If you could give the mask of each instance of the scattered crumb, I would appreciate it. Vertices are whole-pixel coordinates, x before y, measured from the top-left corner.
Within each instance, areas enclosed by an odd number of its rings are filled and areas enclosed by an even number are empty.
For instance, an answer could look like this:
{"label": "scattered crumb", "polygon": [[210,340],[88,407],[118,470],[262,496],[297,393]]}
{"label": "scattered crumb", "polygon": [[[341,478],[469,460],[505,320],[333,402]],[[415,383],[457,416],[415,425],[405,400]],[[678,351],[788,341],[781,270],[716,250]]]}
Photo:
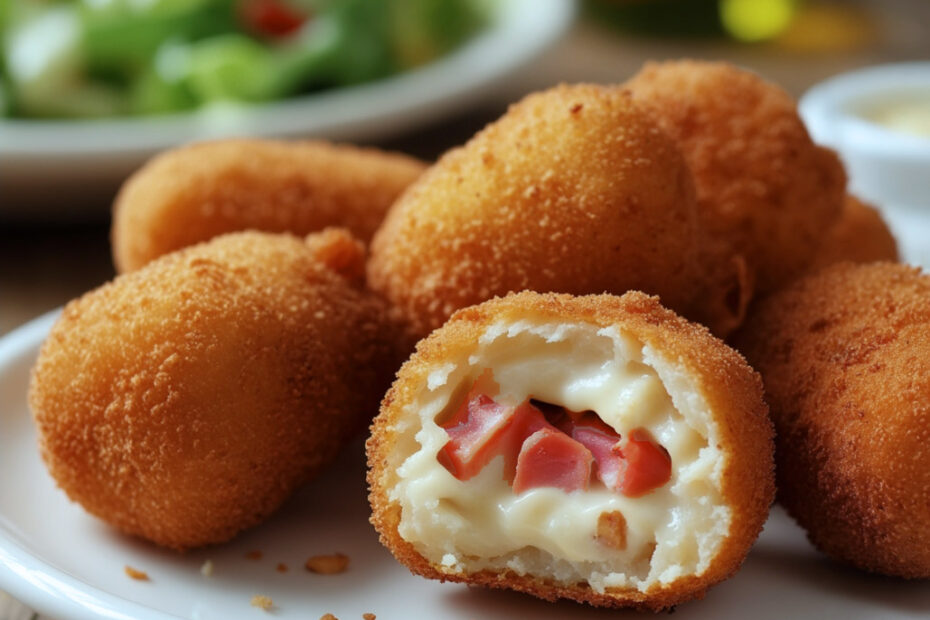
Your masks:
{"label": "scattered crumb", "polygon": [[349,563],[349,559],[346,555],[339,553],[328,555],[322,555],[314,556],[308,559],[305,566],[308,571],[321,574],[335,574],[344,572],[347,568]]}
{"label": "scattered crumb", "polygon": [[259,550],[253,550],[245,553],[245,558],[251,560],[261,560],[263,556],[263,552]]}
{"label": "scattered crumb", "polygon": [[276,570],[281,573],[287,572],[288,570],[288,566],[284,563],[278,563],[276,567]]}
{"label": "scattered crumb", "polygon": [[254,607],[258,607],[265,611],[271,610],[273,606],[273,602],[271,598],[267,596],[258,594],[252,597],[250,603]]}
{"label": "scattered crumb", "polygon": [[131,578],[135,580],[144,581],[148,581],[149,577],[146,572],[138,570],[128,565],[125,565],[124,570],[125,574]]}
{"label": "scattered crumb", "polygon": [[319,620],[338,620],[338,618],[332,614],[330,613],[326,613],[322,616],[321,616]]}
{"label": "scattered crumb", "polygon": [[208,559],[202,564],[200,571],[203,576],[208,577],[212,577],[214,569],[214,565],[212,561]]}
{"label": "scattered crumb", "polygon": [[362,617],[363,617],[364,620],[376,620],[376,615],[373,613],[367,612],[369,613],[363,613]]}

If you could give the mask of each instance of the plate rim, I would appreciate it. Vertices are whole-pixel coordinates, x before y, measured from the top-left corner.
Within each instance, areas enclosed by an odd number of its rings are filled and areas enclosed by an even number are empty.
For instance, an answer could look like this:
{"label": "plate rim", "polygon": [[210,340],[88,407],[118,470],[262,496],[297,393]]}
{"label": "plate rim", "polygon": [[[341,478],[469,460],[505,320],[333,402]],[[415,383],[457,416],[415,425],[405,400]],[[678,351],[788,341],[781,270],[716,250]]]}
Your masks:
{"label": "plate rim", "polygon": [[[27,550],[0,521],[0,588],[18,601],[41,613],[73,620],[97,620],[101,618],[116,620],[177,620],[178,616],[163,613],[92,586],[41,560]],[[21,363],[25,356],[37,353],[43,341],[64,309],[60,307],[43,314],[9,332],[0,339],[0,374],[12,364]]]}
{"label": "plate rim", "polygon": [[[577,0],[508,0],[496,4],[491,26],[454,51],[419,68],[376,81],[252,106],[229,104],[166,116],[68,120],[0,119],[0,164],[37,163],[51,157],[72,162],[90,156],[100,159],[128,154],[142,155],[185,142],[235,135],[263,135],[274,137],[304,135],[341,140],[375,136],[386,137],[478,99],[490,87],[539,55],[568,29],[577,13]],[[351,103],[364,99],[380,103],[374,110],[353,111]],[[474,63],[487,58],[497,59],[492,63]],[[415,97],[404,93],[418,91]]]}

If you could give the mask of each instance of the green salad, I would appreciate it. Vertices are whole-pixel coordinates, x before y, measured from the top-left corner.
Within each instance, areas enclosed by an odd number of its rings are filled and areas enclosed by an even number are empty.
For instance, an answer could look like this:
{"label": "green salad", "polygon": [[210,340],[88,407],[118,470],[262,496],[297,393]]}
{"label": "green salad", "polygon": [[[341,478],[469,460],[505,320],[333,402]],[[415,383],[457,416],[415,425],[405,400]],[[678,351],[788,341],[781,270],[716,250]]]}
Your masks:
{"label": "green salad", "polygon": [[377,79],[424,64],[454,49],[476,33],[489,20],[486,0],[0,0],[0,116],[43,118],[95,117],[160,114],[189,110],[219,101],[260,102]]}

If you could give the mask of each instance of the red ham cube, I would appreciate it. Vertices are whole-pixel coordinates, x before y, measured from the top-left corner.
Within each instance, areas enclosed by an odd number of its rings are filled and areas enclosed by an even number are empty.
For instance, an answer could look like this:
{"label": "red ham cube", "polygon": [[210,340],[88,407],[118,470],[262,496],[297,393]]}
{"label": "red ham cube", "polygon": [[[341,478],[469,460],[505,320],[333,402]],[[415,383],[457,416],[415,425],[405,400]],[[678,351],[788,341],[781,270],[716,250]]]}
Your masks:
{"label": "red ham cube", "polygon": [[577,425],[572,431],[572,437],[592,452],[596,462],[594,472],[598,479],[609,489],[616,489],[625,465],[619,453],[620,436],[611,430],[607,431],[590,425]]}
{"label": "red ham cube", "polygon": [[552,427],[544,427],[530,435],[524,442],[518,456],[513,484],[513,492],[520,493],[534,488],[545,487],[555,487],[567,492],[587,489],[594,457],[587,448],[564,433]]}
{"label": "red ham cube", "polygon": [[505,460],[504,477],[509,483],[513,484],[519,455],[527,438],[541,429],[546,428],[556,431],[557,429],[548,422],[541,411],[528,400],[517,407],[514,413],[513,421],[507,433],[506,443],[502,448]]}
{"label": "red ham cube", "polygon": [[501,443],[514,418],[514,408],[499,404],[485,394],[480,394],[467,401],[443,427],[450,439],[437,454],[438,461],[459,480],[467,480],[478,474],[500,451]]}
{"label": "red ham cube", "polygon": [[655,442],[645,429],[637,428],[631,432],[629,439],[622,448],[622,457],[626,462],[626,467],[618,488],[621,493],[629,497],[639,497],[667,483],[671,477],[671,458],[666,449]]}

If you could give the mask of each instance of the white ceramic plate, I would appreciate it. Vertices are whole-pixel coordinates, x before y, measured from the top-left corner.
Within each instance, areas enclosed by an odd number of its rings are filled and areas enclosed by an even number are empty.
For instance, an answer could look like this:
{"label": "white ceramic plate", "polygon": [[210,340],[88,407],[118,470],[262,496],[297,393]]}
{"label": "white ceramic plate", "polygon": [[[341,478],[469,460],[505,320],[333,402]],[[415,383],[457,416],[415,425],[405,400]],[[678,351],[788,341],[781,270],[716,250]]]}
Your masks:
{"label": "white ceramic plate", "polygon": [[491,26],[462,48],[422,68],[379,81],[262,105],[213,107],[188,114],[146,118],[60,121],[0,120],[0,214],[29,215],[40,201],[44,210],[66,211],[69,189],[121,180],[154,152],[186,142],[235,135],[258,135],[272,137],[312,136],[337,140],[371,142],[434,120],[475,103],[508,76],[532,60],[559,38],[573,19],[574,0],[502,0],[494,4],[496,11]]}
{"label": "white ceramic plate", "polygon": [[[181,556],[117,534],[70,502],[49,477],[37,453],[35,433],[26,404],[26,383],[39,346],[57,315],[53,312],[0,339],[0,587],[48,617],[78,620],[113,618],[137,620],[263,618],[265,613],[249,604],[254,594],[269,595],[276,604],[271,617],[312,619],[331,612],[342,620],[361,618],[363,613],[375,613],[380,620],[408,618],[505,619],[528,617],[535,620],[614,617],[618,614],[566,602],[551,604],[516,593],[468,588],[457,584],[442,584],[413,576],[381,547],[368,520],[362,443],[354,443],[330,471],[303,491],[270,521],[222,546]],[[705,600],[678,606],[676,619],[752,618],[756,620],[795,618],[894,619],[930,617],[930,584],[870,576],[839,565],[819,555],[785,514],[776,508],[740,573],[710,591]],[[302,564],[312,555],[339,551],[352,558],[347,573],[323,577],[305,572]],[[126,564],[149,573],[150,582],[135,581],[123,574]],[[208,558],[214,564],[214,575],[205,578],[199,570]],[[253,549],[264,552],[261,560],[249,560],[244,556]],[[289,566],[285,574],[275,570],[279,562]]]}

